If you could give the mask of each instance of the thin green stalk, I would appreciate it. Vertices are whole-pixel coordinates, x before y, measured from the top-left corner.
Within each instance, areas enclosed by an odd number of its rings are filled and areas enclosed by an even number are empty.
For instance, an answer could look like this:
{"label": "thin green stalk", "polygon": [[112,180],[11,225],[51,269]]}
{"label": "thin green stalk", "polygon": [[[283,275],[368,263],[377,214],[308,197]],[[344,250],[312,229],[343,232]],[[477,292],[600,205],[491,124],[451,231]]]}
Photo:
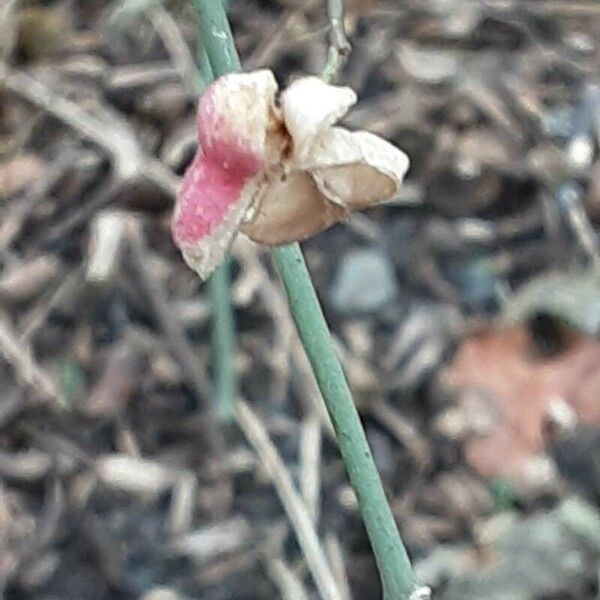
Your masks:
{"label": "thin green stalk", "polygon": [[201,39],[198,40],[197,57],[198,87],[201,92],[213,81],[214,77],[211,65],[207,54],[202,43]]}
{"label": "thin green stalk", "polygon": [[[273,257],[286,291],[291,312],[333,424],[344,461],[357,498],[379,569],[386,600],[409,600],[417,590],[417,582],[389,505],[355,406],[299,245],[291,244],[273,250]],[[221,2],[217,0],[193,0],[199,15],[200,33],[215,75],[239,69],[240,65],[227,18]]]}
{"label": "thin green stalk", "polygon": [[211,333],[212,347],[212,357],[214,380],[214,400],[217,416],[224,421],[231,421],[234,417],[234,406],[237,393],[237,385],[235,371],[235,352],[236,326],[231,297],[231,260],[227,257],[212,275],[208,283],[212,310],[212,329]]}
{"label": "thin green stalk", "polygon": [[385,599],[408,599],[416,587],[415,577],[384,492],[363,428],[329,332],[301,250],[298,243],[277,248],[273,252],[275,263],[285,286],[292,314],[333,424],[340,449],[359,504],[380,572]]}
{"label": "thin green stalk", "polygon": [[198,14],[198,26],[199,34],[211,64],[214,76],[218,77],[228,72],[240,70],[240,63],[227,16],[221,0],[191,0]]}
{"label": "thin green stalk", "polygon": [[[215,271],[208,282],[212,311],[212,356],[214,387],[214,398],[217,414],[224,422],[234,419],[234,406],[237,393],[237,384],[235,370],[236,325],[231,296],[231,262],[228,257]],[[221,9],[222,16],[213,8],[217,5],[221,8],[219,0],[212,0],[208,2],[194,1],[199,16],[198,23],[199,36],[197,53],[198,59],[198,72],[201,85],[205,87],[215,78],[225,73],[239,68],[239,61],[233,43],[225,43],[232,39],[227,20]],[[214,43],[206,44],[205,40],[219,39],[221,43],[217,45]],[[227,31],[217,38],[215,36],[215,31]]]}

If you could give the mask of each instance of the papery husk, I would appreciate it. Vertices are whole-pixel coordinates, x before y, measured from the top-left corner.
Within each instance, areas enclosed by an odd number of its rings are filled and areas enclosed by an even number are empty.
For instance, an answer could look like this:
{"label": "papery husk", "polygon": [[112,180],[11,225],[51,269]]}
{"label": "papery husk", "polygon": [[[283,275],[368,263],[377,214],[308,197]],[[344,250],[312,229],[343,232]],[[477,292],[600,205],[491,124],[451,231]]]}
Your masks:
{"label": "papery husk", "polygon": [[199,152],[185,177],[178,199],[174,222],[174,234],[187,263],[205,279],[223,258],[240,228],[252,240],[269,246],[303,240],[346,218],[354,211],[372,206],[397,194],[408,167],[408,158],[404,153],[382,138],[364,131],[352,132],[334,125],[356,101],[356,93],[349,88],[330,85],[315,77],[304,77],[295,81],[281,94],[279,107],[276,103],[277,85],[271,71],[262,70],[251,73],[225,75],[209,88],[200,102],[198,116]]}
{"label": "papery husk", "polygon": [[290,166],[291,172],[271,182],[257,198],[257,209],[252,221],[243,225],[243,232],[256,242],[269,245],[289,243],[306,239],[347,217],[354,211],[366,208],[389,198],[397,193],[409,165],[408,157],[404,153],[382,138],[364,131],[352,132],[338,127],[323,130],[309,142],[308,136],[302,136],[303,143],[310,143],[310,150],[303,159]]}

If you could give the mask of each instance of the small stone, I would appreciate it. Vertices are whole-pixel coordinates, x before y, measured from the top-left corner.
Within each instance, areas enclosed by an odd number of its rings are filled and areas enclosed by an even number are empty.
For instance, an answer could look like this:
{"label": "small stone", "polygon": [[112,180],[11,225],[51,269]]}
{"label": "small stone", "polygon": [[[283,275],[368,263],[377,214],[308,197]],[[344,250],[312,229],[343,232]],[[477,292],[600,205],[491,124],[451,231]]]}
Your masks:
{"label": "small stone", "polygon": [[437,48],[425,48],[417,46],[407,42],[398,45],[397,54],[402,68],[412,77],[420,81],[431,84],[437,84],[446,83],[452,80],[458,74],[461,64],[462,55],[459,51],[445,50],[441,50]]}
{"label": "small stone", "polygon": [[337,310],[343,313],[371,312],[378,310],[396,298],[399,293],[393,266],[389,258],[376,248],[366,248],[349,252],[343,259],[335,277],[330,296],[332,303]]}
{"label": "small stone", "polygon": [[[553,317],[584,333],[593,336],[600,334],[600,278],[593,268],[569,273],[555,272],[547,272],[532,278],[518,289],[507,301],[503,308],[503,318],[509,323],[524,321],[541,314]],[[560,196],[559,202],[566,204],[567,196]]]}
{"label": "small stone", "polygon": [[174,591],[168,588],[159,587],[161,588],[155,588],[149,591],[142,596],[139,600],[180,600],[181,597]]}
{"label": "small stone", "polygon": [[572,49],[579,53],[588,55],[593,53],[596,48],[596,44],[594,38],[581,31],[572,31],[565,36],[565,44]]}
{"label": "small stone", "polygon": [[424,558],[416,562],[415,569],[418,579],[432,586],[438,586],[457,573],[464,569],[464,562],[468,564],[469,550],[468,546],[455,545],[441,545],[437,547]]}
{"label": "small stone", "polygon": [[567,105],[561,105],[548,110],[541,115],[541,126],[544,133],[551,138],[562,139],[568,139],[573,134],[575,115],[575,111],[574,107]]}
{"label": "small stone", "polygon": [[600,519],[595,508],[572,496],[564,500],[558,507],[546,512],[538,512],[528,517],[521,517],[516,513],[502,513],[491,518],[480,528],[478,536],[481,546],[493,552],[497,560],[470,564],[456,559],[461,546],[451,546],[437,563],[431,560],[420,563],[420,574],[425,575],[424,581],[428,583],[438,580],[446,574],[450,581],[439,598],[446,600],[458,598],[462,600],[527,600],[544,597],[573,597],[582,598],[589,581],[590,566],[596,560],[598,533],[600,529]]}

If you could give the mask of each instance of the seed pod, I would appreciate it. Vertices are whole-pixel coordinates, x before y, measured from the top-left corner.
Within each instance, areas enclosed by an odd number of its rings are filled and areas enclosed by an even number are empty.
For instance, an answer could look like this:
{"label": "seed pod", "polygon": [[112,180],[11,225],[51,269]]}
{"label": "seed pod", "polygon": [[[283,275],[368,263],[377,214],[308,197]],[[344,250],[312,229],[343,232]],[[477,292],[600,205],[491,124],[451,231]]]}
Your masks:
{"label": "seed pod", "polygon": [[306,239],[353,213],[395,195],[408,168],[408,159],[404,153],[383,139],[367,132],[352,132],[334,125],[356,101],[356,94],[349,88],[329,85],[315,77],[304,77],[291,84],[281,95],[279,108],[276,103],[277,85],[271,71],[262,70],[250,73],[225,75],[210,87],[200,101],[197,119],[199,150],[186,174],[178,197],[173,226],[174,238],[189,265],[203,278],[207,277],[221,260],[240,229],[254,241],[270,246]]}

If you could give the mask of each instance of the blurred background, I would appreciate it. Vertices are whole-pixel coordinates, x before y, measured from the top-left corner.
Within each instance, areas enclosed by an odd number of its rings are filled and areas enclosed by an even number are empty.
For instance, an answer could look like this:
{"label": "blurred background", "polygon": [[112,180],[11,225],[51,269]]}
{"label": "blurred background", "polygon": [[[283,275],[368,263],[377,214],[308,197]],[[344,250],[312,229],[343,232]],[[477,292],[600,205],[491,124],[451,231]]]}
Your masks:
{"label": "blurred background", "polygon": [[[600,549],[600,259],[595,223],[600,221],[600,4],[596,0],[348,0],[345,23],[353,51],[338,80],[357,89],[360,100],[345,124],[386,136],[409,154],[412,168],[399,196],[311,239],[303,246],[389,497],[420,578],[443,600],[586,600],[599,597]],[[0,587],[4,600],[208,600],[318,597],[284,509],[261,460],[235,424],[219,424],[211,413],[210,304],[205,287],[183,262],[170,238],[169,221],[177,182],[195,151],[194,108],[204,82],[194,73],[197,40],[193,10],[187,1],[1,0],[0,11]],[[380,599],[378,576],[351,488],[267,254],[240,238],[233,248],[234,298],[239,332],[236,362],[240,391],[279,451],[304,500],[344,599]],[[325,3],[319,0],[229,0],[228,9],[244,68],[270,67],[282,84],[301,73],[321,73],[327,55],[328,25]]]}

